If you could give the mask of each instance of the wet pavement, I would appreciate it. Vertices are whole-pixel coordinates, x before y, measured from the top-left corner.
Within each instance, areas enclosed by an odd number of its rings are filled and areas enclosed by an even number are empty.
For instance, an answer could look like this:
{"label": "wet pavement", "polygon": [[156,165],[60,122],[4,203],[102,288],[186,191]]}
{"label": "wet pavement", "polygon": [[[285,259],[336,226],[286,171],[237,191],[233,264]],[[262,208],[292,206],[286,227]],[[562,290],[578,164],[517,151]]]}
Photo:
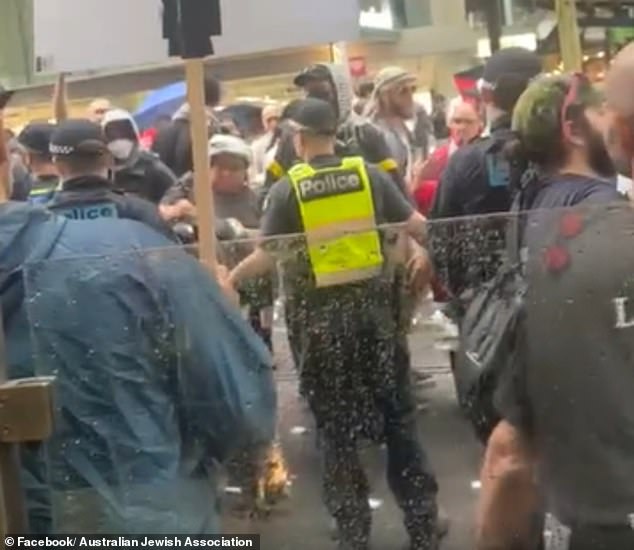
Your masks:
{"label": "wet pavement", "polygon": [[[315,442],[315,433],[310,415],[297,395],[297,380],[292,368],[284,331],[276,331],[275,343],[277,352],[280,423],[279,435],[293,480],[289,498],[277,505],[269,518],[262,520],[237,519],[229,514],[225,517],[224,531],[232,533],[261,533],[261,550],[334,550],[337,545],[330,539],[329,517],[321,503],[320,458]],[[449,515],[451,523],[450,532],[442,546],[442,550],[466,550],[473,547],[471,532],[477,488],[473,484],[477,478],[481,449],[458,410],[446,353],[435,350],[431,339],[424,331],[412,335],[412,354],[414,368],[432,374],[436,383],[436,387],[419,392],[429,403],[428,410],[419,414],[421,437],[438,477],[440,488],[439,502]],[[385,454],[380,448],[372,447],[363,451],[363,459],[372,488],[373,524],[372,550],[400,550],[407,541],[399,510],[389,491],[385,477]]]}

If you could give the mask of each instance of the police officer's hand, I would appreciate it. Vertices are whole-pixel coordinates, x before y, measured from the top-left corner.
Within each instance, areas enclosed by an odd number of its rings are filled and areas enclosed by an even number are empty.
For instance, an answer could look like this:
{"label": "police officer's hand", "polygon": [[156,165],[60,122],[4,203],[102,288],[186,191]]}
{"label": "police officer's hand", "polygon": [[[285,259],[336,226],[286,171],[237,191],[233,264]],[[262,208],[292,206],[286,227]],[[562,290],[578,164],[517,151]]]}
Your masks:
{"label": "police officer's hand", "polygon": [[412,255],[408,261],[407,267],[408,275],[408,284],[411,291],[417,294],[421,293],[427,289],[432,279],[433,271],[430,258],[428,254],[424,249],[420,248]]}

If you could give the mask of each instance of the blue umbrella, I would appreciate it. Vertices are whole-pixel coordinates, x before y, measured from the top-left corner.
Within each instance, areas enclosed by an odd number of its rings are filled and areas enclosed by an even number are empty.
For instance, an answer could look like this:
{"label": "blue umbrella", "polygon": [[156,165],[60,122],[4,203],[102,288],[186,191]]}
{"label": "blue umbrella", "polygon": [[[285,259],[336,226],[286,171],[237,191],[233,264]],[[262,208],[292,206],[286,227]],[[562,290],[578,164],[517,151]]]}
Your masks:
{"label": "blue umbrella", "polygon": [[166,86],[153,91],[146,97],[133,116],[141,131],[151,127],[159,116],[171,116],[185,101],[187,90],[185,81],[180,81]]}

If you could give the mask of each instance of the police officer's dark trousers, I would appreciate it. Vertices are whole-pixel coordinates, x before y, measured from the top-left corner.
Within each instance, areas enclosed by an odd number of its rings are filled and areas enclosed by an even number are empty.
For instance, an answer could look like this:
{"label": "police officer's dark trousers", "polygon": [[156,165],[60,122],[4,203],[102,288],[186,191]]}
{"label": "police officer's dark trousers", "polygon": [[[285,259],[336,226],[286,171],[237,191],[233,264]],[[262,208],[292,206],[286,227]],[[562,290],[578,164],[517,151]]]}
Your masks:
{"label": "police officer's dark trousers", "polygon": [[[396,399],[383,399],[379,406],[384,418],[384,439],[387,452],[387,477],[389,486],[404,514],[405,525],[414,549],[435,549],[437,545],[436,525],[437,515],[436,493],[437,485],[434,475],[431,471],[426,454],[419,443],[413,401],[410,390],[409,373],[403,370],[399,377]],[[324,491],[327,507],[337,522],[343,538],[357,542],[352,548],[366,548],[370,528],[369,489],[366,477],[360,463],[356,442],[345,434],[332,434],[324,433],[322,442],[324,455]]]}
{"label": "police officer's dark trousers", "polygon": [[341,294],[330,298],[334,315],[324,314],[324,308],[309,308],[305,319],[306,339],[305,359],[301,372],[304,389],[319,430],[324,461],[323,484],[325,504],[337,523],[343,547],[358,550],[367,549],[370,532],[371,514],[368,501],[369,485],[358,456],[358,439],[369,438],[385,443],[387,451],[387,476],[390,487],[405,516],[405,525],[416,550],[436,550],[437,485],[419,441],[416,427],[414,402],[411,393],[407,358],[399,357],[408,348],[396,345],[396,330],[392,314],[393,310],[388,291],[381,294],[388,297],[383,304],[366,291],[357,296]]}

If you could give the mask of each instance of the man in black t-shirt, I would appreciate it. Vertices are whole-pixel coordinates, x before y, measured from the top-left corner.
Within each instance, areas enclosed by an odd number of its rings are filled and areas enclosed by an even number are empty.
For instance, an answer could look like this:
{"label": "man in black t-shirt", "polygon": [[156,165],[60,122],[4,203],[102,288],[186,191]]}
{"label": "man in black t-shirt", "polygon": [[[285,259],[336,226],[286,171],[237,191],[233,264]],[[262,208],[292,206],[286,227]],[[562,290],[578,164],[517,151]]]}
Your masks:
{"label": "man in black t-shirt", "polygon": [[[523,179],[523,207],[534,209],[520,223],[528,290],[515,339],[515,361],[502,376],[495,402],[503,419],[489,439],[482,477],[478,549],[501,548],[535,548],[537,543],[533,520],[541,515],[536,494],[543,495],[545,511],[551,514],[556,536],[566,541],[566,550],[634,548],[633,516],[634,492],[630,479],[634,466],[634,409],[630,403],[634,384],[631,366],[629,282],[634,261],[630,239],[634,218],[613,185],[614,170],[603,139],[611,120],[601,98],[581,75],[566,77],[544,77],[529,86],[518,102],[512,123],[519,140],[513,145],[515,162],[528,166]],[[540,474],[537,488],[533,476],[536,469]]]}

